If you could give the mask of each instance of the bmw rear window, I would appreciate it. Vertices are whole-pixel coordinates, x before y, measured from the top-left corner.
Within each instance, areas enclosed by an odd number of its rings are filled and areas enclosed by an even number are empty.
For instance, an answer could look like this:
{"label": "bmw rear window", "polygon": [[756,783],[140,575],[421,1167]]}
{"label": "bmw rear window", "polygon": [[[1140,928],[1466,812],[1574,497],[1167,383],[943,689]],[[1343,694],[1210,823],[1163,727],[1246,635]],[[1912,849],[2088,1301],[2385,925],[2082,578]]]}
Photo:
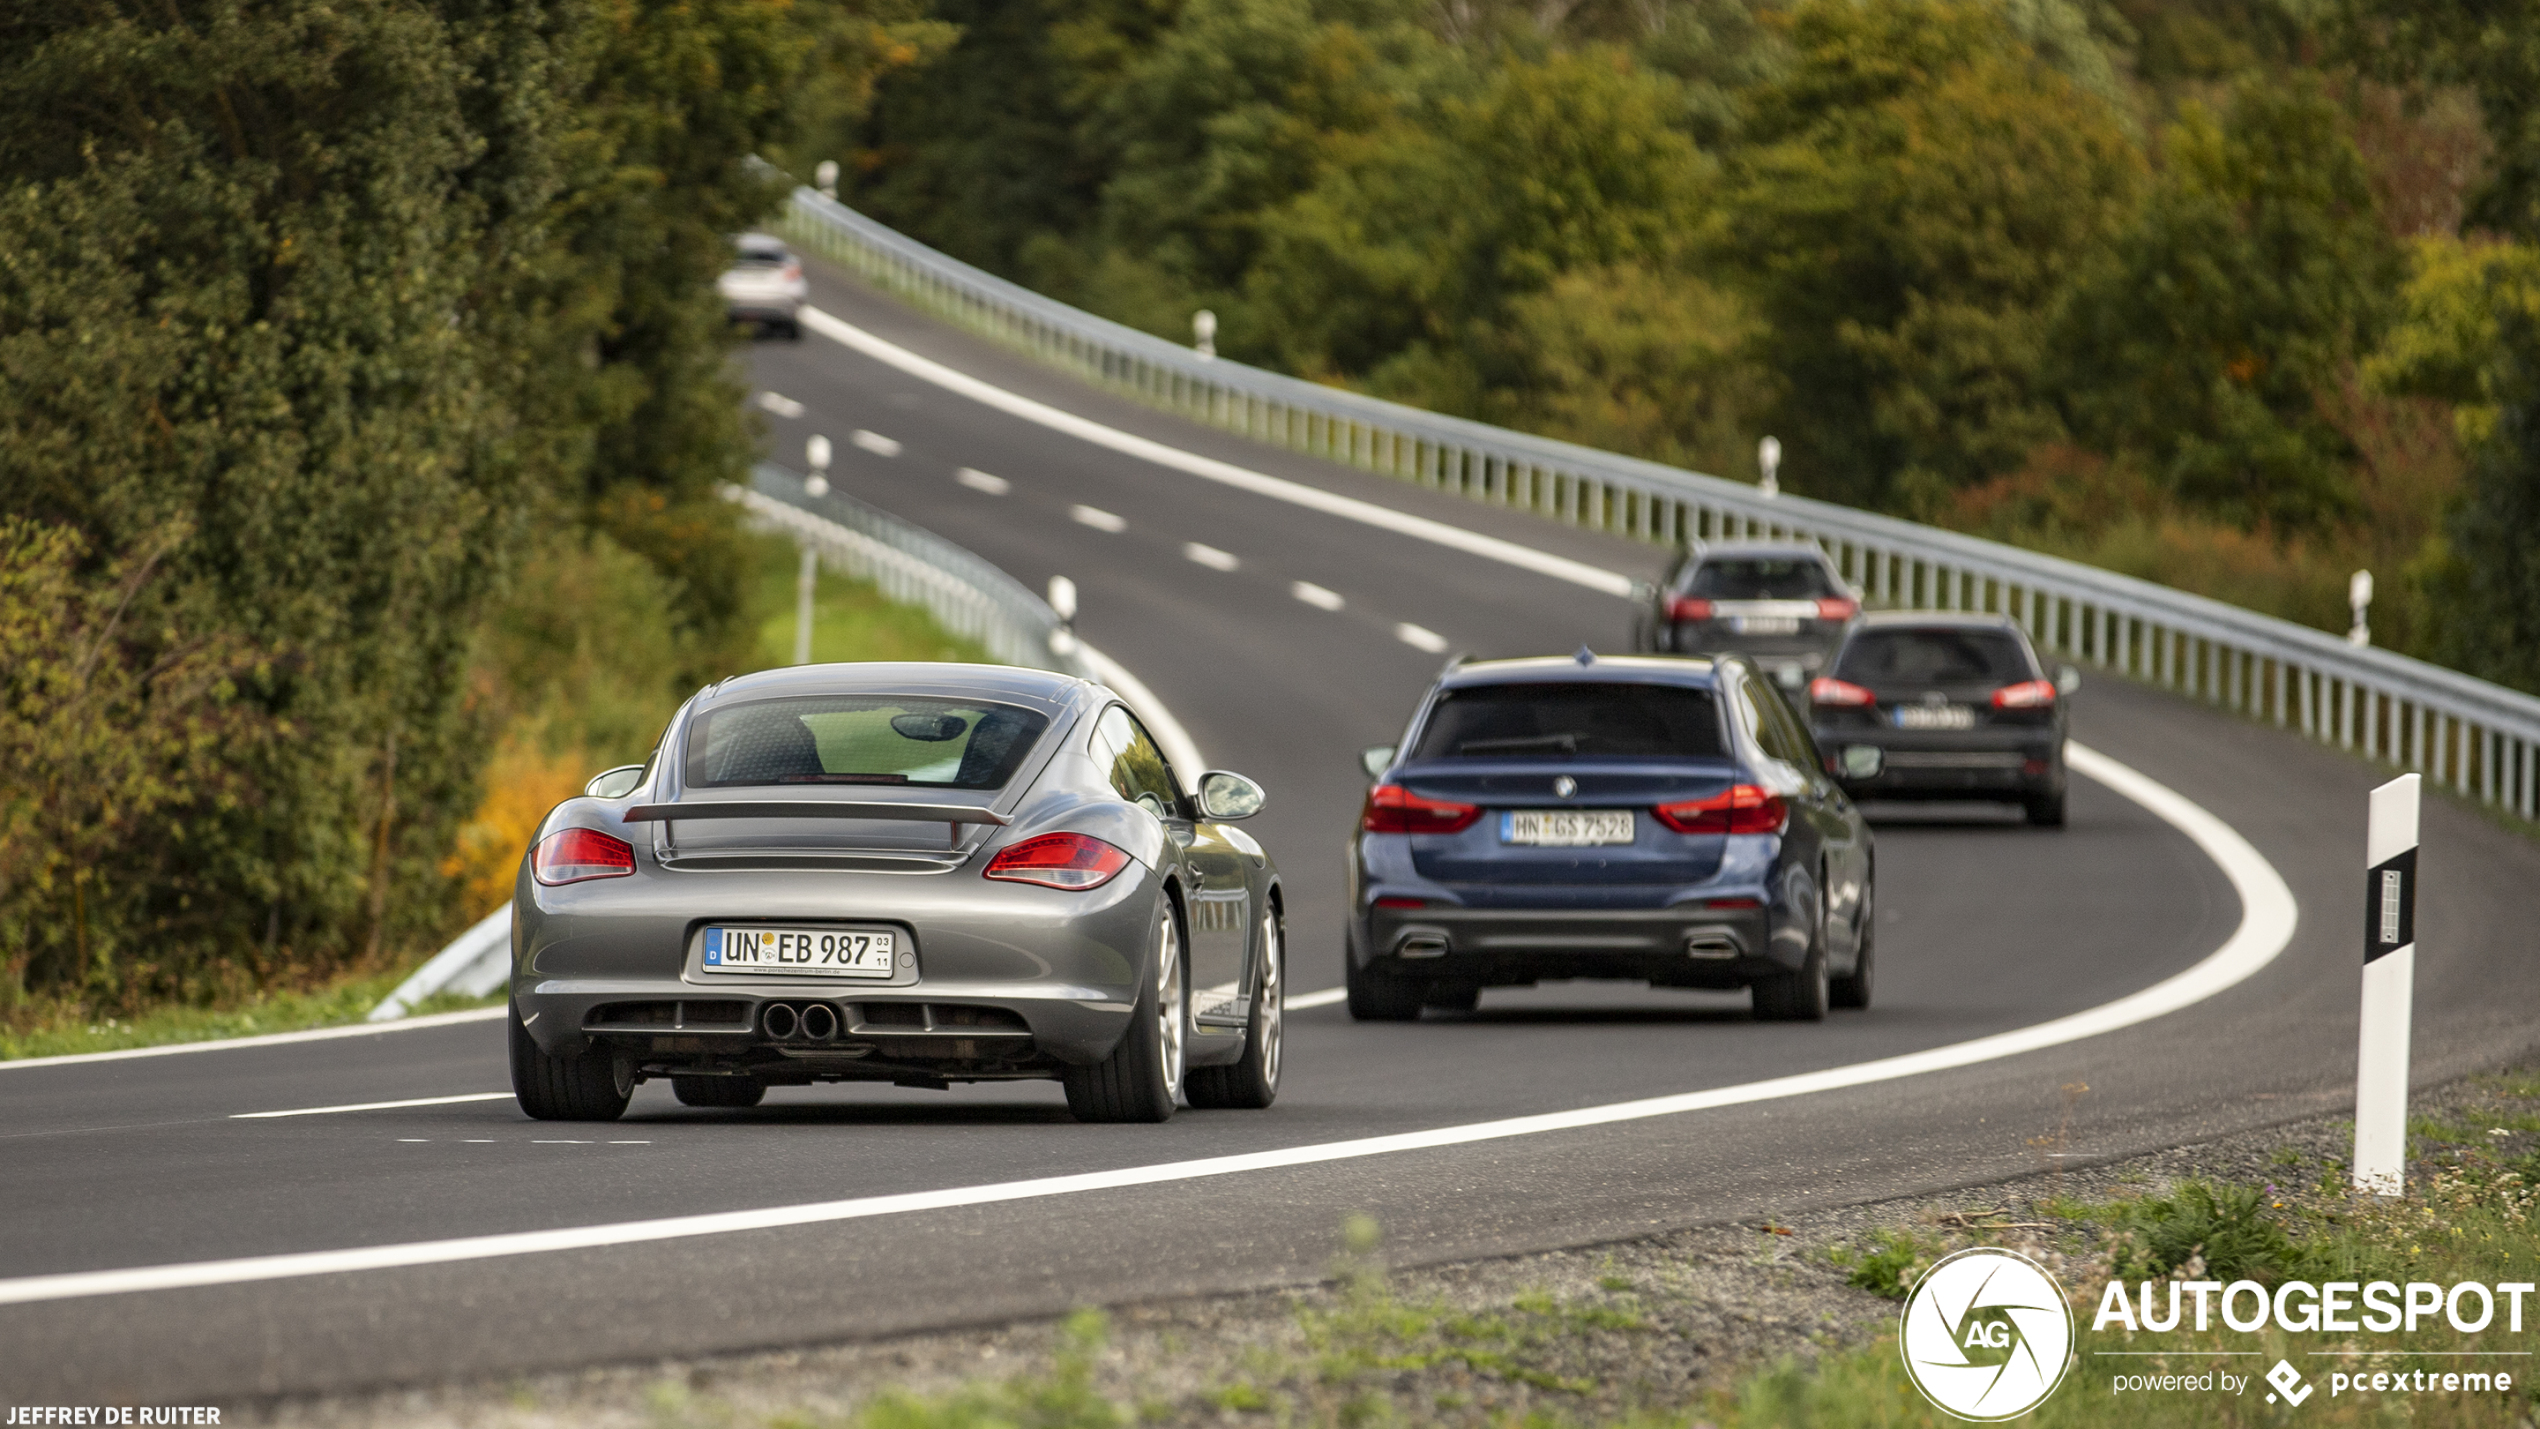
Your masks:
{"label": "bmw rear window", "polygon": [[1702,561],[1691,573],[1682,593],[1691,597],[1719,600],[1812,600],[1842,594],[1825,566],[1816,559],[1799,556],[1783,558],[1723,558]]}
{"label": "bmw rear window", "polygon": [[1711,759],[1727,754],[1718,707],[1710,690],[1676,685],[1585,681],[1478,685],[1444,690],[1427,718],[1412,757],[1417,760],[1599,757]]}
{"label": "bmw rear window", "polygon": [[694,789],[773,785],[896,785],[986,791],[1004,788],[1047,726],[1045,715],[997,703],[907,696],[801,696],[753,701],[710,710],[690,723],[686,741],[685,783]]}
{"label": "bmw rear window", "polygon": [[2016,638],[2000,630],[1928,629],[1874,629],[1860,632],[1843,648],[1834,674],[1842,680],[1871,685],[2003,685],[2038,678]]}

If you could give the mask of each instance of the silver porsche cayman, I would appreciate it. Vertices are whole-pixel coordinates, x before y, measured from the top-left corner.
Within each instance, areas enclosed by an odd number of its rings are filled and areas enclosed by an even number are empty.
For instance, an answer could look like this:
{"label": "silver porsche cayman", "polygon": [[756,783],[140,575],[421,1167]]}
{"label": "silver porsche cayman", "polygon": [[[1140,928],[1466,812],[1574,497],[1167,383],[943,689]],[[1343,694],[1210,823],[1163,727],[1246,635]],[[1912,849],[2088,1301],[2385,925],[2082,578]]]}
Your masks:
{"label": "silver porsche cayman", "polygon": [[614,1120],[640,1081],[662,1077],[688,1106],[754,1106],[770,1086],[856,1080],[941,1089],[954,1082],[1054,1078],[1083,1121],[1165,1121],[1177,1107],[1265,1107],[1280,1077],[1283,928],[1279,873],[1261,845],[1233,824],[1262,808],[1263,790],[1242,775],[1209,770],[1187,786],[1134,713],[1106,687],[1068,676],[1007,666],[849,663],[768,671],[711,685],[677,711],[648,763],[605,772],[547,816],[517,878],[509,1026],[512,1079],[522,1109],[539,1119]]}

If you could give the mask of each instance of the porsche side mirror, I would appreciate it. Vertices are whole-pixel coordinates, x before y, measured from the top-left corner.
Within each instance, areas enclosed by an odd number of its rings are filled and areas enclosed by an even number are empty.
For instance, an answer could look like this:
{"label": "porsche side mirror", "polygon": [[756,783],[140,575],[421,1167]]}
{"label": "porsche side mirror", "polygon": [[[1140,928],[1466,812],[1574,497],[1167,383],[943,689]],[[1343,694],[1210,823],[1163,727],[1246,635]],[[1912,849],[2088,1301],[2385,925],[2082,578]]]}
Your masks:
{"label": "porsche side mirror", "polygon": [[1212,770],[1201,775],[1198,782],[1198,800],[1202,815],[1209,820],[1224,822],[1248,818],[1260,812],[1266,803],[1266,793],[1259,784],[1245,776],[1230,771]]}
{"label": "porsche side mirror", "polygon": [[2066,664],[2057,666],[2055,685],[2060,695],[2068,696],[2078,691],[2082,684],[2082,676],[2078,669],[2071,665]]}
{"label": "porsche side mirror", "polygon": [[585,794],[592,797],[611,799],[621,798],[633,792],[642,782],[645,766],[640,763],[612,768],[594,776],[585,786]]}
{"label": "porsche side mirror", "polygon": [[1839,758],[1840,772],[1844,778],[1857,781],[1874,778],[1882,772],[1884,765],[1884,752],[1878,745],[1855,745],[1845,746]]}
{"label": "porsche side mirror", "polygon": [[1360,754],[1361,767],[1369,779],[1380,777],[1391,764],[1397,751],[1395,746],[1380,745],[1366,748]]}

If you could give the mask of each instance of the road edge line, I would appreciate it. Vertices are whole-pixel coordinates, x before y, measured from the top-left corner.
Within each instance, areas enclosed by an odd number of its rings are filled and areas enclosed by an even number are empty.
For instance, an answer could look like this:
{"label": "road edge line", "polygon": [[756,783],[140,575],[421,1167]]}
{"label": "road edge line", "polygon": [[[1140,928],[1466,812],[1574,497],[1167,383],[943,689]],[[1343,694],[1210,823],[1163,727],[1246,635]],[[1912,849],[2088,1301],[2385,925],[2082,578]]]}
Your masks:
{"label": "road edge line", "polygon": [[1311,1165],[1591,1127],[1795,1097],[1973,1065],[2095,1037],[2194,1005],[2244,981],[2277,959],[2298,927],[2299,906],[2279,873],[2235,828],[2178,792],[2095,750],[2069,742],[2069,766],[2170,823],[2214,860],[2241,900],[2242,920],[2219,948],[2179,974],[2106,1004],[2039,1024],[1914,1053],[1727,1087],[1428,1130],[1088,1173],[844,1200],[432,1241],[0,1279],[0,1306],[402,1268],[846,1221]]}

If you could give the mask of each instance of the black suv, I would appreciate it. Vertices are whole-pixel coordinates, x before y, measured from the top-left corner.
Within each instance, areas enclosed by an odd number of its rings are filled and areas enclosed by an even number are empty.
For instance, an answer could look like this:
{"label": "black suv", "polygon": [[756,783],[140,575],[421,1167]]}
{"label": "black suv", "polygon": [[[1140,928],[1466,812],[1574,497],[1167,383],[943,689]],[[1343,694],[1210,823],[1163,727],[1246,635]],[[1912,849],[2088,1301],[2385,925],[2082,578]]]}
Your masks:
{"label": "black suv", "polygon": [[1809,692],[1812,733],[1851,796],[1862,799],[2007,801],[2022,805],[2031,824],[2060,827],[2065,819],[2067,697],[2080,685],[2077,671],[2060,665],[2050,677],[2018,624],[2001,615],[1889,612],[1860,619],[1836,655],[1829,675],[1813,680]]}
{"label": "black suv", "polygon": [[1661,586],[1649,593],[1649,605],[1636,621],[1635,648],[1646,652],[1690,654],[1743,653],[1793,696],[1825,667],[1827,659],[1861,611],[1860,601],[1820,548],[1806,543],[1741,542],[1689,547]]}

